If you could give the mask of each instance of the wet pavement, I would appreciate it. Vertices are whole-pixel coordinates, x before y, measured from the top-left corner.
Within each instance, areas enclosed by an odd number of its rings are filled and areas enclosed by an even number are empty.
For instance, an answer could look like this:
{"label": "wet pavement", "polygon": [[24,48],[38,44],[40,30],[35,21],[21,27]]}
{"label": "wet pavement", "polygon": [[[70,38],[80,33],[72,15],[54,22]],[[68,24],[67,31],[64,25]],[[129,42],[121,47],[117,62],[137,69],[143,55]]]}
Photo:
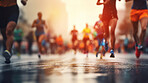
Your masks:
{"label": "wet pavement", "polygon": [[78,52],[75,56],[72,52],[69,52],[63,55],[56,55],[42,56],[40,60],[36,55],[31,56],[27,55],[22,55],[20,59],[16,56],[12,56],[12,63],[8,65],[4,63],[4,59],[0,56],[0,83],[148,83],[148,55],[144,54],[139,58],[141,59],[136,59],[134,54],[120,54],[116,53],[116,57],[114,59],[110,58],[109,59],[109,54],[105,54],[107,55],[101,59],[95,57],[95,54],[90,54],[87,58],[85,54],[79,53]]}

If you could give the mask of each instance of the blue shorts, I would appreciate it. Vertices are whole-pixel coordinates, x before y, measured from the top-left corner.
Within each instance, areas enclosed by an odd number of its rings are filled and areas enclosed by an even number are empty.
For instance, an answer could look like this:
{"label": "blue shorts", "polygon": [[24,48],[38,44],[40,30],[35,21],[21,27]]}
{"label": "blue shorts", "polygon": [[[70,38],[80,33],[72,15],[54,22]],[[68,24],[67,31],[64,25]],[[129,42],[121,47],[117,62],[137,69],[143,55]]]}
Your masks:
{"label": "blue shorts", "polygon": [[105,44],[104,39],[98,39],[98,42],[99,46],[105,46]]}
{"label": "blue shorts", "polygon": [[15,22],[16,23],[17,23],[19,15],[19,9],[17,5],[13,5],[15,6],[5,7],[0,7],[0,28],[6,28],[7,24],[11,21]]}
{"label": "blue shorts", "polygon": [[38,32],[40,31],[35,31],[35,35],[38,36],[43,35],[41,34],[45,34],[44,31]]}
{"label": "blue shorts", "polygon": [[45,32],[43,31],[39,32],[41,31],[35,31],[35,35],[37,39],[38,42],[40,35],[45,34]]}

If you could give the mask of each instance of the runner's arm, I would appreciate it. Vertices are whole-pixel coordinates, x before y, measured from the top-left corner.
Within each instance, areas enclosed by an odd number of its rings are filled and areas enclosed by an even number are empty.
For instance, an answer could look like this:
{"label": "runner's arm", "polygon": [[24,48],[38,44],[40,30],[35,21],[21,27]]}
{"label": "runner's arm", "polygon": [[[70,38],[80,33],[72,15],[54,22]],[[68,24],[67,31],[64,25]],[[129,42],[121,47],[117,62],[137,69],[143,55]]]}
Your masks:
{"label": "runner's arm", "polygon": [[101,5],[105,3],[100,3],[100,0],[98,0],[96,4],[97,5]]}
{"label": "runner's arm", "polygon": [[35,19],[32,25],[32,28],[37,26],[36,21]]}
{"label": "runner's arm", "polygon": [[96,29],[97,23],[98,22],[96,22],[93,28]]}
{"label": "runner's arm", "polygon": [[103,5],[107,4],[110,0],[106,0],[105,2],[101,3],[100,4],[100,0],[98,0],[96,4],[98,5],[102,5],[103,3]]}
{"label": "runner's arm", "polygon": [[26,5],[28,0],[21,0],[21,3],[25,6]]}
{"label": "runner's arm", "polygon": [[48,28],[48,27],[45,21],[44,20],[44,25],[47,30]]}

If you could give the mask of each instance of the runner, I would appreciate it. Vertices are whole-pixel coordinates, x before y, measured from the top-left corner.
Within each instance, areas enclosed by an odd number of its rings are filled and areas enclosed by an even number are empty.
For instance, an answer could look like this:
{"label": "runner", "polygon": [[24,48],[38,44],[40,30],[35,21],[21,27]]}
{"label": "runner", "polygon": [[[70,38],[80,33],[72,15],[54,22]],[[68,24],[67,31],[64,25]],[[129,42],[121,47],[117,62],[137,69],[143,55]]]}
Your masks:
{"label": "runner", "polygon": [[56,42],[58,47],[57,48],[57,52],[58,54],[62,54],[64,50],[64,42],[62,36],[63,35],[59,35],[56,39]]}
{"label": "runner", "polygon": [[[142,50],[143,50],[143,42],[145,37],[147,25],[148,23],[148,13],[147,0],[133,0],[133,4],[132,9],[130,14],[130,18],[132,22],[133,26],[133,30],[134,30],[133,34],[136,45],[136,49],[135,54],[137,58],[139,58]],[[140,22],[142,31],[141,30],[141,34],[139,38],[137,34],[138,32],[138,22]],[[130,1],[132,0],[127,0]]]}
{"label": "runner", "polygon": [[103,14],[99,14],[99,20],[97,21],[96,22],[94,26],[95,32],[94,34],[95,38],[93,38],[97,40],[98,39],[97,35],[103,35],[104,34],[103,29],[103,22],[101,21],[102,15]]}
{"label": "runner", "polygon": [[33,31],[29,31],[29,32],[26,37],[26,39],[28,43],[28,54],[31,55],[32,55],[32,47],[34,39],[34,33],[33,35],[34,32]]}
{"label": "runner", "polygon": [[[99,21],[98,21],[95,23],[94,28],[97,35],[96,36],[95,39],[98,41],[98,46],[96,48],[97,53],[96,53],[96,58],[98,56],[98,53],[101,53],[101,55],[100,58],[102,58],[102,55],[104,56],[105,55],[105,48],[104,48],[105,45],[103,45],[103,40],[104,40],[104,30],[103,30],[103,22],[101,21],[102,15],[101,14],[99,15]],[[102,47],[100,48],[100,47]],[[101,50],[100,50],[101,49]],[[107,49],[106,50],[107,50]]]}
{"label": "runner", "polygon": [[41,44],[39,43],[39,39],[40,35],[45,34],[44,29],[45,27],[47,30],[47,24],[46,26],[45,20],[42,19],[42,13],[40,12],[38,12],[38,19],[34,20],[33,25],[32,23],[32,28],[35,27],[36,27],[36,29],[35,34],[38,46],[39,50],[38,58],[39,57],[40,58],[41,53],[42,55]]}
{"label": "runner", "polygon": [[103,25],[105,33],[105,39],[107,44],[107,40],[109,39],[109,25],[111,28],[111,42],[110,40],[111,44],[111,48],[110,53],[111,53],[110,57],[113,58],[115,57],[114,53],[115,39],[115,30],[118,18],[117,13],[116,4],[116,0],[102,0],[105,2],[101,3],[100,0],[98,0],[97,5],[102,5],[103,4],[104,5],[102,17]]}
{"label": "runner", "polygon": [[88,53],[87,45],[87,41],[90,40],[89,36],[91,33],[91,31],[89,27],[88,28],[88,24],[86,24],[86,26],[83,30],[83,34],[84,34],[83,38],[84,46],[84,53]]}
{"label": "runner", "polygon": [[[19,9],[17,4],[17,0],[0,0],[0,28],[3,38],[4,45],[4,49],[3,56],[4,56],[6,60],[5,63],[10,63],[10,59],[12,55],[11,50],[13,42],[13,32],[17,24],[19,13]],[[24,6],[25,4],[26,6],[27,0],[21,0],[21,2]]]}
{"label": "runner", "polygon": [[72,47],[74,50],[76,55],[76,51],[77,45],[76,46],[77,41],[76,43],[77,39],[78,32],[75,28],[75,24],[73,27],[73,30],[71,31],[72,39]]}
{"label": "runner", "polygon": [[81,40],[79,40],[79,44],[78,45],[80,52],[83,52],[84,50],[84,42]]}
{"label": "runner", "polygon": [[23,31],[22,30],[18,25],[14,31],[14,40],[17,44],[17,55],[20,59],[21,49],[21,44],[23,37]]}

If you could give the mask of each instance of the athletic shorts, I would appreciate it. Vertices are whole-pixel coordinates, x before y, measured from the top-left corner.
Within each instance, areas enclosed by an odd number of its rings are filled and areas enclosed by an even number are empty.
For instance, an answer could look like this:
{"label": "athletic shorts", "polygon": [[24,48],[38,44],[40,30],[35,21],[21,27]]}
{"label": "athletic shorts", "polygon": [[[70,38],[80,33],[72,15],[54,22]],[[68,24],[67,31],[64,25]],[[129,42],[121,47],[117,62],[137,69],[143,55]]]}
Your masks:
{"label": "athletic shorts", "polygon": [[146,9],[140,10],[132,9],[130,15],[131,22],[132,21],[137,22],[139,20],[146,17],[147,19],[148,17],[148,10]]}
{"label": "athletic shorts", "polygon": [[44,31],[39,32],[41,31],[35,31],[35,35],[38,36],[43,35],[41,34],[45,34]]}
{"label": "athletic shorts", "polygon": [[85,38],[84,36],[83,41],[85,44],[89,39],[90,41],[89,37],[87,37]]}
{"label": "athletic shorts", "polygon": [[103,23],[106,22],[104,23],[109,23],[111,19],[117,18],[118,20],[117,11],[112,12],[110,11],[111,12],[106,11],[104,12],[103,12],[101,21],[102,19]]}
{"label": "athletic shorts", "polygon": [[15,40],[19,45],[22,41],[23,40]]}
{"label": "athletic shorts", "polygon": [[77,37],[72,37],[72,42],[75,42],[77,39]]}
{"label": "athletic shorts", "polygon": [[19,9],[17,5],[13,5],[15,6],[5,7],[0,7],[0,28],[6,28],[7,24],[11,21],[15,22],[16,23],[17,23],[19,15]]}
{"label": "athletic shorts", "polygon": [[38,32],[40,31],[35,31],[35,35],[38,42],[40,35],[45,34],[44,31]]}

